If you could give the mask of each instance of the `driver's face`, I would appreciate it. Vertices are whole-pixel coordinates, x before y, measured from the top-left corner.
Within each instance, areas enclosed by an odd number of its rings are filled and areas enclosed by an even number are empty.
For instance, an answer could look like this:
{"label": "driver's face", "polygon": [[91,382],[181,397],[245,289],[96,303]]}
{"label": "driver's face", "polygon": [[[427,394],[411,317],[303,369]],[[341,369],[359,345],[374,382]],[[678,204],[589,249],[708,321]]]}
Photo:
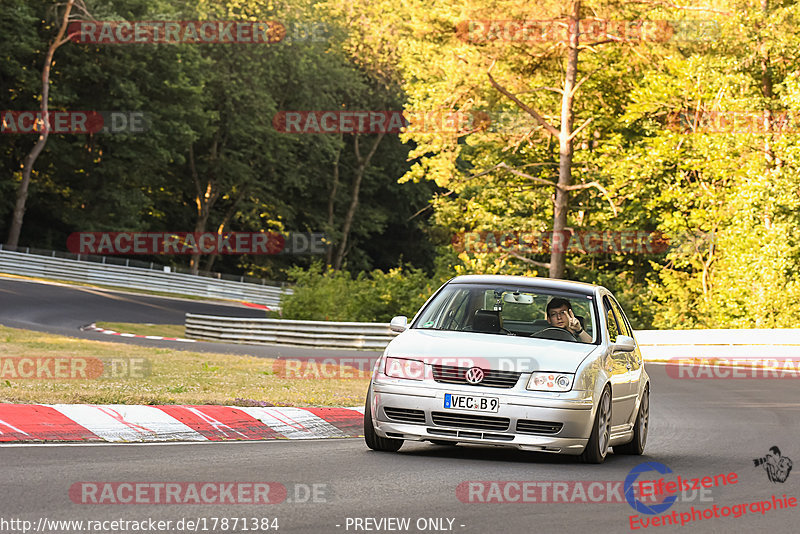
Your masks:
{"label": "driver's face", "polygon": [[562,306],[557,308],[551,308],[547,316],[547,320],[550,325],[557,327],[563,328],[567,328],[569,323],[568,316],[568,312],[569,308],[566,306]]}

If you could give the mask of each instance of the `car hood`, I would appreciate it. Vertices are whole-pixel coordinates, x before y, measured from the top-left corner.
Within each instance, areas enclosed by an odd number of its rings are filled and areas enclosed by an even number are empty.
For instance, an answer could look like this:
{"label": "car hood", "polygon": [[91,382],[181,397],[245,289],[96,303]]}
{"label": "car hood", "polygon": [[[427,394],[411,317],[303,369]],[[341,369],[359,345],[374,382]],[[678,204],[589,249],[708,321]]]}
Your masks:
{"label": "car hood", "polygon": [[466,332],[409,329],[396,337],[387,347],[385,354],[392,357],[409,358],[426,361],[427,363],[463,367],[477,366],[486,369],[496,369],[521,372],[541,371],[564,372],[575,372],[580,364],[591,352],[600,348],[598,345],[533,338]]}

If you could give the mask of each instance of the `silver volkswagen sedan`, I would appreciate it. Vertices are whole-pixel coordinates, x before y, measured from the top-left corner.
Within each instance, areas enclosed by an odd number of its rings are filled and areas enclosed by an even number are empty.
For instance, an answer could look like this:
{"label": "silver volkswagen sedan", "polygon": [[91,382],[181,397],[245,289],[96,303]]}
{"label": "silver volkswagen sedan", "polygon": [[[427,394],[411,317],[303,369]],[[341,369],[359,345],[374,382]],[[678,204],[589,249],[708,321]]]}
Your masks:
{"label": "silver volkswagen sedan", "polygon": [[451,279],[429,298],[409,325],[406,316],[394,317],[390,328],[401,333],[390,343],[375,366],[365,405],[364,433],[367,446],[378,451],[398,451],[405,440],[426,441],[441,445],[464,443],[515,447],[524,450],[578,455],[583,462],[602,463],[611,446],[617,454],[643,454],[649,423],[649,380],[630,323],[612,293],[602,286],[553,279],[490,275],[469,275]]}

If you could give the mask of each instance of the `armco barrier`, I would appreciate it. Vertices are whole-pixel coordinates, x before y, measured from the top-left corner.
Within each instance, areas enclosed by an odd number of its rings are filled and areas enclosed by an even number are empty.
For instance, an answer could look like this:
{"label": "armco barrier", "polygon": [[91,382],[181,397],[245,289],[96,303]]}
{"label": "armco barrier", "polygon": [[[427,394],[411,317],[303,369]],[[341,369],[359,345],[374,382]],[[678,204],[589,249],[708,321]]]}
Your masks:
{"label": "armco barrier", "polygon": [[37,277],[127,288],[149,290],[177,294],[214,298],[231,299],[265,305],[271,308],[279,308],[282,294],[291,291],[278,287],[209,278],[187,274],[108,264],[0,250],[0,272]]}
{"label": "armco barrier", "polygon": [[186,314],[185,325],[185,334],[187,338],[253,344],[284,344],[316,347],[382,350],[396,334],[389,329],[388,323],[331,322],[272,319],[248,319],[191,314]]}
{"label": "armco barrier", "polygon": [[734,358],[751,359],[800,357],[800,329],[710,329],[706,330],[645,330],[634,332],[643,355],[647,360],[668,360],[674,358]]}
{"label": "armco barrier", "polygon": [[[348,348],[382,350],[396,334],[389,329],[388,323],[331,322],[270,319],[253,319],[187,314],[185,322],[187,338],[254,344],[284,344],[326,348]],[[678,358],[742,358],[747,359],[779,357],[800,357],[800,329],[754,330],[642,330],[634,332],[644,358],[650,361]]]}

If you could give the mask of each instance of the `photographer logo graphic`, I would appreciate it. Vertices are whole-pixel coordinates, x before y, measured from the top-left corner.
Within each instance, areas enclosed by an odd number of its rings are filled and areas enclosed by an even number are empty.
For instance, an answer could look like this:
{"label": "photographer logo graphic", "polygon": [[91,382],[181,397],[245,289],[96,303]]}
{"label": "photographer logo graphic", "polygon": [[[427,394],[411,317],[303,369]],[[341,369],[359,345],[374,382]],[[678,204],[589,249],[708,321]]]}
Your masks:
{"label": "photographer logo graphic", "polygon": [[788,477],[792,467],[792,461],[788,457],[782,456],[780,450],[777,446],[773,446],[765,456],[753,460],[755,467],[763,467],[770,481],[774,483],[784,483]]}

